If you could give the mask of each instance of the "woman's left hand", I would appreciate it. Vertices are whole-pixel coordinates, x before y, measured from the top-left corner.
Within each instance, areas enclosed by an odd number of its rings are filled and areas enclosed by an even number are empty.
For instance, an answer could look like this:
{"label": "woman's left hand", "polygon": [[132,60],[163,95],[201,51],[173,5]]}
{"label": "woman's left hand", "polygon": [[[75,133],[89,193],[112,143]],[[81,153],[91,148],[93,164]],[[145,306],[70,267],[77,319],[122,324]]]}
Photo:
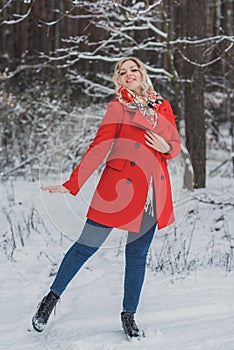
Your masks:
{"label": "woman's left hand", "polygon": [[66,193],[70,191],[62,185],[55,185],[53,186],[43,186],[40,188],[44,191],[49,191],[51,193]]}
{"label": "woman's left hand", "polygon": [[169,144],[166,142],[164,138],[158,135],[151,131],[147,131],[145,135],[146,140],[145,143],[150,147],[162,153],[166,153],[170,152],[171,148]]}

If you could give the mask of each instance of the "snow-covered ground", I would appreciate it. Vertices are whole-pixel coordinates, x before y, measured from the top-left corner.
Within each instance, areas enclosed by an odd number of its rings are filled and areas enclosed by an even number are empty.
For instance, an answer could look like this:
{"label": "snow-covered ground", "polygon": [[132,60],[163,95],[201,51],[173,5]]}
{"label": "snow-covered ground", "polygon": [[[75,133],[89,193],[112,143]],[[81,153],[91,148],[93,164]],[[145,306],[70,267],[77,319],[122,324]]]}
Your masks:
{"label": "snow-covered ground", "polygon": [[[85,213],[94,184],[97,180],[95,175],[87,183],[79,196],[40,193],[38,181],[33,183],[20,180],[1,184],[0,191],[2,207],[0,214],[1,240],[0,245],[0,290],[1,306],[0,329],[0,349],[11,349],[50,350],[54,349],[95,350],[157,349],[164,350],[234,350],[234,263],[233,258],[234,240],[234,194],[233,179],[219,176],[208,179],[207,188],[190,192],[181,188],[181,174],[177,171],[180,167],[171,166],[176,208],[177,226],[156,233],[149,255],[147,273],[140,305],[136,317],[138,324],[145,331],[146,337],[140,341],[128,342],[121,329],[120,319],[123,285],[125,232],[115,230],[101,249],[87,263],[68,287],[56,309],[56,314],[51,316],[46,330],[40,334],[31,329],[31,318],[36,309],[37,304],[48,290],[63,256],[67,249],[78,236],[84,221]],[[57,179],[42,178],[40,183],[47,184],[58,183]]]}

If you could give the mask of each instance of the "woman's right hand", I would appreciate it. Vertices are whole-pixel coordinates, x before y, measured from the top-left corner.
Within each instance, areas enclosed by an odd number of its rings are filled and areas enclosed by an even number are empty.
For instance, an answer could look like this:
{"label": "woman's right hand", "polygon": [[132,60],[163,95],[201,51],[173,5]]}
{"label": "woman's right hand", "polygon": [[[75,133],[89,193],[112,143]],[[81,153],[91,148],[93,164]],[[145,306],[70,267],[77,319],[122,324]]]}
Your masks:
{"label": "woman's right hand", "polygon": [[61,185],[56,185],[54,186],[43,186],[42,185],[41,190],[45,191],[49,191],[51,193],[64,193],[71,192],[68,189]]}

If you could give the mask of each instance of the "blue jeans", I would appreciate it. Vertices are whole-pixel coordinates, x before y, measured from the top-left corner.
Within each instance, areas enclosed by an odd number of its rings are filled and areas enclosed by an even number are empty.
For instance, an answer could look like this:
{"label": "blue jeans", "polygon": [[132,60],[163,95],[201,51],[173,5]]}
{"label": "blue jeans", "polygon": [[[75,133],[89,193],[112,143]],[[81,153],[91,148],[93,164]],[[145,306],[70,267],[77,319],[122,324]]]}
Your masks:
{"label": "blue jeans", "polygon": [[[128,232],[127,242],[125,248],[125,269],[124,288],[123,311],[130,312],[135,312],[139,303],[140,295],[145,276],[146,260],[147,253],[153,238],[156,225],[155,220],[150,219],[145,213],[142,223],[140,233]],[[73,244],[64,257],[61,264],[55,279],[50,289],[56,294],[60,296],[67,286],[83,265],[98,249],[106,239],[113,228],[95,222],[89,219],[87,219],[79,239]]]}

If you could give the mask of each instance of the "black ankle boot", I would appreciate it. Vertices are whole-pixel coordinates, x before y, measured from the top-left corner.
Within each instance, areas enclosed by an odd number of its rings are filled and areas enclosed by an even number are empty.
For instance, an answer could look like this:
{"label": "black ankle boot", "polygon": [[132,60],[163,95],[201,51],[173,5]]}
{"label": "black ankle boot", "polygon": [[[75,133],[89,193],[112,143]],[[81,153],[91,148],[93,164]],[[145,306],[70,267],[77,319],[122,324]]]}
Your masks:
{"label": "black ankle boot", "polygon": [[139,337],[140,335],[139,329],[138,328],[135,322],[134,317],[134,313],[130,312],[122,312],[121,315],[122,326],[124,331],[127,336],[128,337],[132,338],[133,337]]}
{"label": "black ankle boot", "polygon": [[47,296],[44,297],[39,305],[36,313],[33,317],[32,319],[32,323],[33,327],[36,331],[41,332],[43,331],[48,320],[50,315],[59,299],[60,298],[56,294],[51,291],[50,291]]}

